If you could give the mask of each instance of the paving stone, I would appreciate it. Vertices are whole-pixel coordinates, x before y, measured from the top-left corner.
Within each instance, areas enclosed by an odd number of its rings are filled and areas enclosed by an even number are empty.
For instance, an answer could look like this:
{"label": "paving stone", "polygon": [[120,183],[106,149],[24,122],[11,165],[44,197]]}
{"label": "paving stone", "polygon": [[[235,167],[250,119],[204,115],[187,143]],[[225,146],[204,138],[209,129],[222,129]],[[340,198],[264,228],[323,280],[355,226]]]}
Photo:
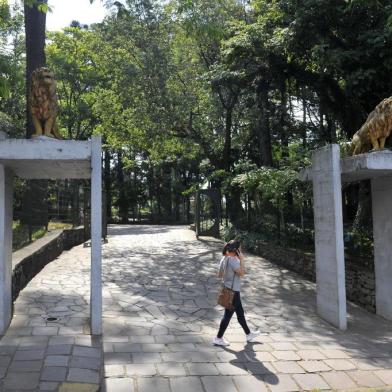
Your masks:
{"label": "paving stone", "polygon": [[137,343],[115,343],[113,344],[114,350],[115,352],[124,353],[130,353],[139,352],[143,352],[142,345],[143,344]]}
{"label": "paving stone", "polygon": [[181,335],[177,336],[177,338],[180,343],[200,343],[204,342],[203,337],[198,335]]}
{"label": "paving stone", "polygon": [[320,352],[330,359],[344,359],[349,358],[349,356],[348,354],[341,350],[333,349],[321,349]]}
{"label": "paving stone", "polygon": [[249,373],[256,375],[265,375],[272,374],[276,372],[276,370],[271,362],[262,363],[258,362],[250,362],[245,364],[246,368],[247,369]]}
{"label": "paving stone", "polygon": [[138,343],[151,344],[156,342],[154,338],[154,336],[148,335],[141,335],[137,336],[130,336],[129,338],[131,343]]}
{"label": "paving stone", "polygon": [[337,372],[334,371],[330,372],[326,372],[321,375],[326,381],[331,388],[336,389],[347,389],[356,388],[356,385],[350,377],[344,372]]}
{"label": "paving stone", "polygon": [[296,350],[297,348],[293,343],[287,342],[272,342],[274,343],[269,343],[272,348],[276,351],[285,351]]}
{"label": "paving stone", "polygon": [[302,359],[307,360],[319,360],[326,359],[325,355],[323,354],[318,350],[300,350],[296,352]]}
{"label": "paving stone", "polygon": [[132,356],[132,362],[135,363],[158,363],[162,362],[161,355],[158,353],[133,353]]}
{"label": "paving stone", "polygon": [[126,370],[126,374],[130,376],[152,376],[156,374],[156,369],[154,365],[152,364],[131,364],[125,366]]}
{"label": "paving stone", "polygon": [[264,382],[252,376],[236,376],[232,379],[234,380],[234,384],[236,385],[239,392],[268,392],[268,390]]}
{"label": "paving stone", "polygon": [[[83,357],[78,357],[72,356],[74,357],[71,357],[69,362],[69,366],[73,368],[79,368],[84,369],[99,370],[101,365],[101,361],[99,358]],[[105,365],[109,365],[109,364],[105,362]]]}
{"label": "paving stone", "polygon": [[89,383],[93,383],[98,384],[99,382],[99,375],[97,371],[92,370],[88,369],[70,368],[69,371],[68,378],[67,376],[67,381],[78,382]]}
{"label": "paving stone", "polygon": [[101,350],[97,348],[75,346],[73,350],[73,355],[76,356],[84,357],[99,358],[101,357]]}
{"label": "paving stone", "polygon": [[67,367],[44,367],[42,373],[41,380],[50,381],[65,381],[67,372]]}
{"label": "paving stone", "polygon": [[40,373],[24,373],[22,378],[20,373],[9,372],[4,380],[4,385],[3,383],[5,389],[11,389],[19,391],[28,390],[34,389],[38,387],[40,377]]}
{"label": "paving stone", "polygon": [[172,352],[182,352],[197,351],[196,346],[192,343],[175,343],[171,344],[167,344],[168,349]]}
{"label": "paving stone", "polygon": [[294,351],[272,351],[271,354],[279,360],[292,361],[297,361],[301,359]]}
{"label": "paving stone", "polygon": [[171,378],[170,381],[171,391],[174,392],[204,392],[200,378],[196,377],[191,377],[187,376],[189,377],[179,377]]}
{"label": "paving stone", "polygon": [[53,336],[58,334],[59,328],[57,327],[34,327],[33,330],[32,334],[36,336]]}
{"label": "paving stone", "polygon": [[220,374],[225,375],[240,375],[247,374],[247,372],[244,366],[245,365],[239,364],[241,363],[236,364],[228,363],[214,363],[217,368]]}
{"label": "paving stone", "polygon": [[58,392],[98,392],[99,388],[98,384],[83,383],[65,382],[60,385]]}
{"label": "paving stone", "polygon": [[[163,360],[163,362],[187,362],[191,360],[191,357],[193,362],[193,353],[179,352],[175,352],[177,353],[162,353],[161,356]],[[205,361],[200,361],[203,362]]]}
{"label": "paving stone", "polygon": [[184,376],[187,374],[186,373],[185,369],[183,365],[184,364],[172,362],[174,363],[159,363],[156,365],[158,370],[158,373],[163,376]]}
{"label": "paving stone", "polygon": [[36,350],[28,351],[30,350],[21,351],[17,350],[14,357],[14,360],[19,360],[23,361],[23,360],[27,361],[34,360],[39,360],[44,358],[45,352],[44,350]]}
{"label": "paving stone", "polygon": [[351,371],[346,373],[361,387],[366,387],[370,388],[375,387],[380,387],[385,386],[384,382],[373,372],[369,371],[362,371],[356,370],[358,371]]}
{"label": "paving stone", "polygon": [[115,364],[113,365],[105,365],[104,368],[104,377],[123,377],[125,374],[125,365]]}
{"label": "paving stone", "polygon": [[298,361],[297,364],[298,364],[306,370],[306,372],[310,373],[321,372],[330,371],[331,369],[330,367],[326,365],[323,361]]}
{"label": "paving stone", "polygon": [[[174,353],[174,354],[179,356],[180,355],[190,356],[192,362],[218,362],[218,358],[217,353],[209,352],[191,352],[189,353]],[[163,358],[164,357],[171,354],[162,354]]]}
{"label": "paving stone", "polygon": [[170,392],[169,379],[161,377],[152,377],[148,378],[141,378],[137,379],[138,391],[139,392]]}
{"label": "paving stone", "polygon": [[347,370],[351,370],[356,369],[356,368],[353,362],[350,361],[345,359],[332,359],[328,360],[324,360],[325,364],[334,370],[342,370],[340,371]]}
{"label": "paving stone", "polygon": [[173,335],[155,335],[157,336],[153,336],[155,340],[156,343],[164,344],[173,343],[177,342],[177,337]]}
{"label": "paving stone", "polygon": [[268,388],[273,392],[293,392],[298,391],[301,389],[300,388],[292,378],[291,376],[283,374],[278,375],[273,374],[271,375],[264,376],[263,379]]}
{"label": "paving stone", "polygon": [[129,353],[105,353],[104,356],[104,363],[107,364],[124,364],[124,365],[132,363],[131,354]]}
{"label": "paving stone", "polygon": [[105,392],[132,392],[135,390],[134,387],[134,380],[131,378],[106,378],[104,382],[105,390]]}
{"label": "paving stone", "polygon": [[304,369],[297,364],[296,362],[292,361],[278,361],[273,363],[273,365],[279,373],[295,374],[296,373],[305,373]]}
{"label": "paving stone", "polygon": [[322,379],[320,375],[314,374],[297,374],[293,375],[294,379],[302,389],[307,390],[316,390],[331,389],[329,385]]}
{"label": "paving stone", "polygon": [[43,361],[41,360],[36,360],[32,361],[13,361],[9,367],[9,371],[14,372],[39,372],[41,369],[43,365]]}
{"label": "paving stone", "polygon": [[71,352],[73,346],[71,345],[52,345],[48,346],[46,353],[48,355],[69,355]]}
{"label": "paving stone", "polygon": [[387,369],[383,370],[380,370],[374,371],[374,374],[387,385],[390,386],[392,386],[392,369]]}
{"label": "paving stone", "polygon": [[45,366],[67,366],[69,361],[69,356],[65,355],[47,355],[45,358]]}
{"label": "paving stone", "polygon": [[201,378],[203,384],[206,391],[207,392],[237,392],[236,388],[231,377],[225,376],[206,376]]}
{"label": "paving stone", "polygon": [[163,344],[159,344],[155,343],[153,344],[144,344],[143,343],[141,352],[149,352],[156,353],[167,352],[168,350],[168,348]]}
{"label": "paving stone", "polygon": [[210,363],[188,363],[187,366],[189,370],[189,374],[192,375],[206,376],[211,375],[218,375],[219,373],[218,369],[216,368],[214,364]]}
{"label": "paving stone", "polygon": [[39,387],[39,391],[57,391],[59,387],[59,383],[58,382],[54,382],[42,381],[44,382],[40,382]]}

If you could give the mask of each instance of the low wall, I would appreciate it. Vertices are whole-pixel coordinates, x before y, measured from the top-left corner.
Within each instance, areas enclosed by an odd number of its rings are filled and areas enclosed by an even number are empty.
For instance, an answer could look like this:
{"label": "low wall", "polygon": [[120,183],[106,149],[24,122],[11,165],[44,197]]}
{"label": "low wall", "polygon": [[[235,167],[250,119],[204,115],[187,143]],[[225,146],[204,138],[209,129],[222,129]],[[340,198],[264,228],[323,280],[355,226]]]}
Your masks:
{"label": "low wall", "polygon": [[[366,260],[355,259],[346,257],[345,262],[346,284],[346,293],[347,299],[359,305],[372,312],[375,312],[375,281],[374,266]],[[314,282],[316,281],[315,262],[315,257],[314,253],[301,251],[301,250],[279,247],[279,246],[266,243],[261,243],[252,251],[256,254],[274,263],[285,267],[298,273],[308,279]]]}
{"label": "low wall", "polygon": [[17,298],[20,292],[34,276],[38,274],[46,265],[58,257],[62,252],[82,243],[85,241],[84,227],[77,227],[79,228],[54,231],[42,238],[27,246],[20,250],[13,253],[12,258],[13,273],[12,274],[12,297],[14,301]]}

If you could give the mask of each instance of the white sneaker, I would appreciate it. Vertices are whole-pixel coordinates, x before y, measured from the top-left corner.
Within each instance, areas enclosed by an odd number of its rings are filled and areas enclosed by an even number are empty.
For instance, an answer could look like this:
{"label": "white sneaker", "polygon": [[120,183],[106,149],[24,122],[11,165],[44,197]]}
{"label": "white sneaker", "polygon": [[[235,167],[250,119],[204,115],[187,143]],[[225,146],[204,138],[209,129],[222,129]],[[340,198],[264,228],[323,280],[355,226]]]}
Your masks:
{"label": "white sneaker", "polygon": [[228,346],[231,344],[223,338],[214,337],[213,342],[214,345],[224,346]]}
{"label": "white sneaker", "polygon": [[260,335],[261,335],[261,332],[258,330],[254,330],[256,331],[251,331],[247,336],[246,334],[246,338],[247,342],[252,342],[254,338],[255,338]]}

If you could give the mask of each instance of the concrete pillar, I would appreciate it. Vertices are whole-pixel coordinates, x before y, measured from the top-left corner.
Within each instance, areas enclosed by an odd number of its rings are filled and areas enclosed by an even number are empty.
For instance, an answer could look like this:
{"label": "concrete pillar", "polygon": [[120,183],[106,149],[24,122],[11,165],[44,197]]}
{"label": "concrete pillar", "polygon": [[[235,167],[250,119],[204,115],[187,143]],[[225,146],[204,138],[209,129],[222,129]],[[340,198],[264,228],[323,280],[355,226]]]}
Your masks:
{"label": "concrete pillar", "polygon": [[92,136],[92,147],[91,164],[92,168],[91,181],[91,282],[90,301],[91,333],[94,335],[102,335],[102,276],[102,249],[101,251],[102,237],[102,159],[101,136]]}
{"label": "concrete pillar", "polygon": [[317,297],[317,309],[320,316],[324,319],[342,330],[347,329],[344,254],[341,184],[340,151],[339,145],[329,145],[314,152],[312,157],[313,165],[313,184],[314,206],[316,265]]}
{"label": "concrete pillar", "polygon": [[374,250],[376,297],[376,312],[381,316],[392,321],[392,177],[379,177],[371,180],[372,188],[373,233],[374,239]]}
{"label": "concrete pillar", "polygon": [[0,335],[4,335],[11,321],[12,313],[12,230],[13,208],[13,176],[10,170],[0,164]]}

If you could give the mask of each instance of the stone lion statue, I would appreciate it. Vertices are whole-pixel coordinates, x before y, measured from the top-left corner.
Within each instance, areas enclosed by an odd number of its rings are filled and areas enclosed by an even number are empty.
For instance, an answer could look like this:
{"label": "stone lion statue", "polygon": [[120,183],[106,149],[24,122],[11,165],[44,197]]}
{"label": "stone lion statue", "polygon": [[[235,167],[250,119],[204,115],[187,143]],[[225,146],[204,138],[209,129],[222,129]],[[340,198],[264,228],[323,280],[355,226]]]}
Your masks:
{"label": "stone lion statue", "polygon": [[48,68],[43,67],[36,69],[32,74],[29,95],[29,105],[35,130],[35,133],[31,136],[35,137],[43,135],[46,136],[61,139],[58,129],[56,119],[58,111],[58,103],[56,93],[56,82],[54,78],[54,75]]}
{"label": "stone lion statue", "polygon": [[392,97],[384,99],[381,103],[379,103],[376,107],[369,115],[366,121],[358,131],[354,134],[351,145],[351,149],[352,155],[356,155],[370,151],[371,147],[374,150],[379,150],[384,148],[386,139],[389,137],[392,129]]}

